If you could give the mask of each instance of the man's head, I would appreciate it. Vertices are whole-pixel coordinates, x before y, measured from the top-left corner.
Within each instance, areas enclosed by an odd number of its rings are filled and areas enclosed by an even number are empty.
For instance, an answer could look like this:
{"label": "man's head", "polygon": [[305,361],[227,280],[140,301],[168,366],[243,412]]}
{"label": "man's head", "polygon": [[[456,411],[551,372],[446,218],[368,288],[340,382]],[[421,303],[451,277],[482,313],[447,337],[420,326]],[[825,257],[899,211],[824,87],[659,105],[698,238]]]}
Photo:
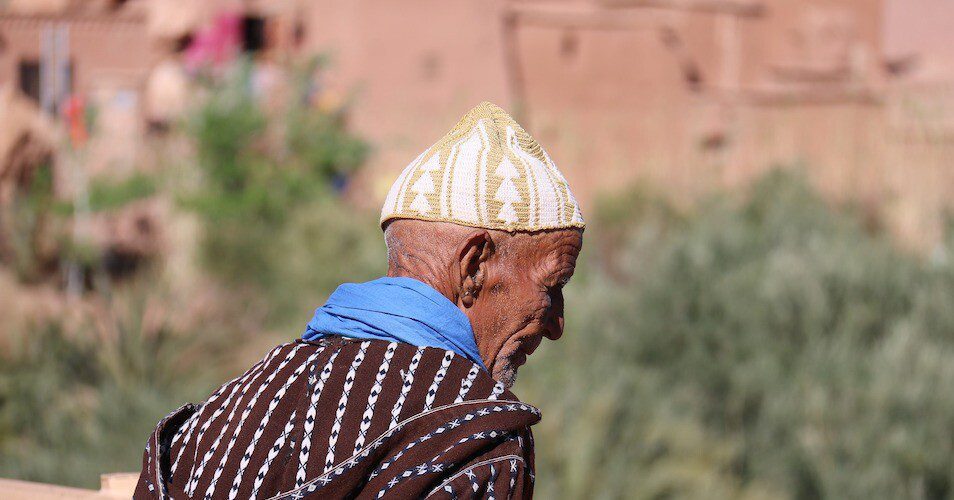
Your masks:
{"label": "man's head", "polygon": [[394,182],[382,208],[381,222],[388,242],[389,275],[412,277],[428,283],[459,306],[470,320],[480,355],[496,379],[511,385],[517,370],[544,337],[559,338],[563,327],[563,300],[561,288],[572,276],[581,247],[584,220],[566,181],[542,147],[505,111],[486,101],[468,112],[448,134],[414,160]]}
{"label": "man's head", "polygon": [[456,304],[469,317],[481,357],[495,379],[509,386],[514,382],[517,370],[540,344],[544,337],[556,340],[562,335],[564,307],[562,288],[573,275],[577,258],[582,246],[582,230],[574,228],[539,231],[531,233],[514,233],[461,226],[449,223],[412,220],[394,220],[385,228],[389,265],[388,275],[412,277],[428,283]]}

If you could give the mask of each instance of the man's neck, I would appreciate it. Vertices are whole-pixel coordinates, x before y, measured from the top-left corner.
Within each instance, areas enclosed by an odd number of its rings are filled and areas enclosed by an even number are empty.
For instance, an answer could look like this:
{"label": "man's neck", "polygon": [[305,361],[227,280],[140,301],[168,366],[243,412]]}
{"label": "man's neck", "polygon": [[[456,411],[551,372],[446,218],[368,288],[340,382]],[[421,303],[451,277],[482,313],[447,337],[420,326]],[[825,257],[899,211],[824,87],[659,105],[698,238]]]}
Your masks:
{"label": "man's neck", "polygon": [[456,289],[448,284],[447,271],[441,269],[441,266],[435,264],[428,259],[414,258],[408,255],[409,259],[403,259],[399,262],[389,262],[389,267],[387,273],[387,277],[402,277],[411,278],[422,282],[430,286],[449,299],[452,303],[457,304],[458,300]]}

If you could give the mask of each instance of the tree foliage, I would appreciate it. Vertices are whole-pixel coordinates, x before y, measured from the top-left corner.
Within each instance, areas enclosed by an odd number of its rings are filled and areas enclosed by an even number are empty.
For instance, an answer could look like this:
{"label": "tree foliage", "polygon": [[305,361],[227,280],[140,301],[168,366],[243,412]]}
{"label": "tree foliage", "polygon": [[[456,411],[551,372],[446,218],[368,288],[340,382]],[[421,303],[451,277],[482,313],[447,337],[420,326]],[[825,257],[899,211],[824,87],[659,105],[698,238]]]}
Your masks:
{"label": "tree foliage", "polygon": [[561,341],[546,345],[525,371],[517,393],[542,406],[545,417],[537,432],[540,490],[545,496],[663,498],[950,498],[954,493],[954,398],[945,388],[954,385],[954,270],[945,247],[929,260],[901,252],[883,235],[867,233],[851,210],[833,210],[796,177],[778,172],[760,181],[744,201],[721,198],[679,216],[670,210],[645,210],[643,220],[628,221],[627,237],[611,262],[587,260],[582,282],[570,286],[568,332]]}
{"label": "tree foliage", "polygon": [[[301,78],[279,110],[268,110],[252,92],[250,66],[239,66],[230,77],[209,84],[207,99],[192,119],[189,129],[196,146],[199,178],[186,204],[199,215],[205,228],[201,249],[205,267],[221,279],[233,284],[259,287],[269,291],[288,284],[276,282],[288,253],[308,250],[277,246],[291,219],[303,219],[302,210],[318,210],[314,217],[333,218],[347,210],[339,206],[335,190],[363,163],[369,151],[367,143],[345,130],[342,111],[327,111],[311,104],[309,79]],[[317,68],[311,63],[303,71],[309,75]]]}

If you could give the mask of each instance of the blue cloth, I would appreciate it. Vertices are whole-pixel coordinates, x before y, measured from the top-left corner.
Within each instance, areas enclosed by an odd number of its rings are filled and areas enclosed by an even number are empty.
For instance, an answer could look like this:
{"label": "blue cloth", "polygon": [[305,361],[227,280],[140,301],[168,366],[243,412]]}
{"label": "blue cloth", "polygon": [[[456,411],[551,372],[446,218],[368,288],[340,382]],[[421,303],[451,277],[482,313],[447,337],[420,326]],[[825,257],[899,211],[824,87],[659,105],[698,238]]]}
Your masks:
{"label": "blue cloth", "polygon": [[455,304],[430,286],[418,280],[402,277],[384,277],[369,282],[357,284],[349,283],[340,285],[322,307],[318,308],[302,336],[306,340],[315,340],[334,335],[360,339],[372,339],[402,342],[418,346],[430,346],[452,351],[474,362],[486,370],[479,353],[469,319]]}

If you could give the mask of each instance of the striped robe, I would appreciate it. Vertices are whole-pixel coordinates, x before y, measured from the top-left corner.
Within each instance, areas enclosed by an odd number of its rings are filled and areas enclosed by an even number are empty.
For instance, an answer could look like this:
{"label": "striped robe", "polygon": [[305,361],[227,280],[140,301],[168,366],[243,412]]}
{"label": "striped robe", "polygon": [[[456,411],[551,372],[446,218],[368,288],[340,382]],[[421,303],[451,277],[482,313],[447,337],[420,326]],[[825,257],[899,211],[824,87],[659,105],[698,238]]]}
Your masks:
{"label": "striped robe", "polygon": [[300,340],[279,346],[242,375],[218,388],[203,404],[187,404],[165,417],[148,440],[135,498],[338,498],[481,497],[492,498],[531,497],[533,488],[533,444],[530,427],[540,419],[539,410],[520,401],[471,361],[442,349],[376,340],[365,341],[333,337],[314,342]]}

